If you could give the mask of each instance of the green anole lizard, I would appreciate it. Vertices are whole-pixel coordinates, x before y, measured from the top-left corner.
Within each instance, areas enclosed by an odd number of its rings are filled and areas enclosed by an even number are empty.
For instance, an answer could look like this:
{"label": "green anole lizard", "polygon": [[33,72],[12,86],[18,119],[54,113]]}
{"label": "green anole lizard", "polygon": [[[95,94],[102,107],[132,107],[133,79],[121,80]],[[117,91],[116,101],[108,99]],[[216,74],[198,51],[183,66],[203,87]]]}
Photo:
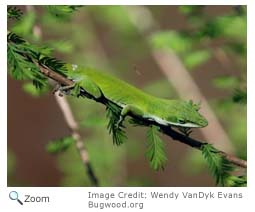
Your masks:
{"label": "green anole lizard", "polygon": [[121,112],[119,120],[116,124],[120,126],[126,116],[131,114],[138,117],[142,120],[153,121],[160,125],[169,126],[173,126],[183,128],[200,128],[208,125],[208,121],[198,112],[199,106],[191,102],[193,101],[173,100],[160,98],[150,95],[135,87],[121,80],[104,73],[95,70],[91,68],[68,64],[65,65],[68,71],[68,77],[78,82],[84,90],[96,99],[101,98],[103,96],[121,108]]}

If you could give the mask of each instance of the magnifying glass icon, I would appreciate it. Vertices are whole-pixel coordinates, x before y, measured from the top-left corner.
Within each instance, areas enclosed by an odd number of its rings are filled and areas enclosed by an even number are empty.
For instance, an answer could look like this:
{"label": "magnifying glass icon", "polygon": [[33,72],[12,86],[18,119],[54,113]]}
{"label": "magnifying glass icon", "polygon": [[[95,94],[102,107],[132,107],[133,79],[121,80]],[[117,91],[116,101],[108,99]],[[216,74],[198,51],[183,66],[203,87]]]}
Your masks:
{"label": "magnifying glass icon", "polygon": [[22,206],[23,204],[23,203],[18,197],[18,193],[15,191],[11,191],[9,194],[9,198],[12,200],[17,200]]}

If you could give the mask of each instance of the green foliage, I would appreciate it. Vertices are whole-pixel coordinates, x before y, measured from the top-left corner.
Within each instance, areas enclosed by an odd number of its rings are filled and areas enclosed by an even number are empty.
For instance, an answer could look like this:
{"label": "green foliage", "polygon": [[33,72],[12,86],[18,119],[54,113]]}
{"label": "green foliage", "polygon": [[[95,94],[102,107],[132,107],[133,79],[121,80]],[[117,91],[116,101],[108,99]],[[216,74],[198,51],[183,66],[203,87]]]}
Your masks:
{"label": "green foliage", "polygon": [[225,181],[225,185],[229,187],[246,187],[247,185],[247,177],[245,176],[230,176],[228,177],[227,177]]}
{"label": "green foliage", "polygon": [[233,76],[222,76],[220,77],[214,78],[214,80],[212,82],[214,86],[220,89],[224,89],[233,90],[232,100],[234,103],[245,104],[247,103],[247,93],[246,89],[240,88],[239,89],[241,82],[240,84],[240,80],[237,77]]}
{"label": "green foliage", "polygon": [[53,41],[48,41],[47,44],[49,46],[53,49],[55,50],[53,51],[57,51],[61,53],[66,53],[64,54],[70,53],[74,50],[74,46],[71,41],[65,40],[51,40]]}
{"label": "green foliage", "polygon": [[234,15],[230,15],[220,16],[216,18],[212,19],[207,19],[205,23],[201,24],[200,28],[195,35],[201,38],[206,37],[212,39],[223,37],[230,39],[237,40],[241,39],[242,40],[246,39],[246,34],[247,34],[246,30],[247,26],[246,21],[246,16],[238,16]]}
{"label": "green foliage", "polygon": [[186,16],[190,24],[189,29],[176,31],[173,30],[169,31],[160,31],[153,34],[150,40],[153,48],[163,48],[172,50],[178,54],[188,69],[192,69],[208,61],[211,57],[211,50],[213,51],[217,39],[221,38],[226,40],[216,48],[220,48],[224,51],[229,54],[229,51],[244,56],[246,55],[246,46],[247,24],[245,7],[241,7],[235,8],[227,14],[218,16],[213,18],[207,14],[205,9],[208,6],[200,6],[196,5],[194,6],[187,5],[183,6],[179,6],[179,11]]}
{"label": "green foliage", "polygon": [[179,8],[180,12],[186,15],[192,16],[196,16],[201,15],[202,11],[203,13],[203,8],[206,6],[198,5],[181,5],[183,6],[179,6]]}
{"label": "green foliage", "polygon": [[48,153],[54,154],[66,151],[74,142],[74,139],[71,137],[66,137],[62,138],[54,140],[51,141],[47,144],[46,149]]}
{"label": "green foliage", "polygon": [[7,42],[8,40],[7,49],[7,53],[9,72],[11,76],[15,79],[20,80],[29,80],[33,81],[34,86],[38,89],[42,89],[47,86],[47,79],[40,71],[37,65],[37,63],[41,65],[49,68],[65,76],[66,70],[64,67],[64,63],[54,58],[47,56],[43,55],[42,52],[47,52],[47,48],[45,47],[40,48],[32,45],[26,42],[23,38],[19,36],[14,33],[10,32],[7,36]]}
{"label": "green foliage", "polygon": [[[8,42],[7,47],[7,54],[9,70],[10,73],[13,78],[19,80],[24,80],[26,79],[35,80],[39,81],[38,76],[42,76],[39,71],[37,66],[33,63],[31,62],[31,58],[25,55],[27,54],[32,55],[36,57],[32,46],[30,46],[20,37],[13,33],[9,33],[7,37]],[[43,81],[40,82],[43,83]]]}
{"label": "green foliage", "polygon": [[196,50],[198,51],[193,51],[190,53],[184,55],[184,57],[183,61],[185,65],[188,69],[192,69],[207,62],[210,59],[211,55],[210,51],[208,50]]}
{"label": "green foliage", "polygon": [[94,17],[101,21],[110,26],[112,26],[113,30],[117,31],[123,35],[126,39],[130,38],[130,35],[133,34],[135,29],[131,21],[130,20],[126,11],[124,7],[117,5],[113,5],[115,6],[107,7],[109,6],[104,6],[88,7],[89,11],[90,10],[96,14],[100,14],[101,15]]}
{"label": "green foliage", "polygon": [[202,153],[208,164],[209,168],[216,180],[216,184],[218,185],[224,186],[225,184],[225,179],[229,176],[229,172],[232,171],[233,171],[233,167],[224,157],[220,155],[218,150],[213,147],[213,146],[209,144],[206,144],[202,146]]}
{"label": "green foliage", "polygon": [[[246,11],[245,7],[242,7],[242,13],[236,13],[233,6],[233,10],[228,13],[224,15],[220,15],[215,18],[210,17],[204,12],[200,13],[199,21],[192,24],[193,30],[194,31],[190,33],[194,40],[201,41],[211,48],[208,44],[208,40],[211,44],[215,39],[223,38],[226,40],[220,47],[226,48],[230,47],[234,51],[238,52],[238,53],[246,51],[245,48],[246,44],[247,28]],[[190,18],[195,17],[191,14],[187,14],[187,17]]]}
{"label": "green foliage", "polygon": [[238,55],[238,56],[245,57],[246,57],[247,53],[247,48],[246,43],[240,42],[230,42],[227,47],[226,45],[224,48],[226,51],[227,52],[228,50],[231,54],[231,52]]}
{"label": "green foliage", "polygon": [[157,32],[152,35],[150,39],[150,42],[153,48],[160,49],[164,49],[176,52],[178,54],[183,58],[184,63],[188,69],[192,69],[206,62],[211,58],[211,54],[210,50],[206,49],[201,49],[195,50],[193,49],[196,43],[192,40],[188,33],[172,31],[164,31],[160,32]]}
{"label": "green foliage", "polygon": [[216,180],[216,184],[218,185],[225,186],[245,186],[246,182],[245,177],[236,177],[231,175],[231,172],[234,171],[234,167],[225,157],[221,155],[219,151],[210,144],[204,144],[201,149],[202,149],[202,153],[208,164],[209,168]]}
{"label": "green foliage", "polygon": [[213,21],[215,21],[215,25],[217,25],[219,30],[220,35],[224,36],[228,38],[237,39],[242,39],[246,40],[247,32],[247,23],[246,16],[227,15],[226,16],[218,17],[218,18]]}
{"label": "green foliage", "polygon": [[20,18],[22,15],[23,14],[21,10],[13,6],[8,6],[7,10],[7,14],[8,18],[17,19],[17,20],[20,19]]}
{"label": "green foliage", "polygon": [[50,13],[51,14],[56,17],[60,19],[65,19],[69,18],[70,15],[79,8],[83,6],[77,5],[50,5],[48,6],[47,7],[47,8]]}
{"label": "green foliage", "polygon": [[34,11],[30,11],[21,17],[23,18],[21,19],[15,23],[15,24],[12,28],[12,30],[13,32],[18,34],[22,36],[28,36],[32,34],[33,29],[36,19],[36,15]]}
{"label": "green foliage", "polygon": [[67,71],[64,65],[65,63],[55,58],[47,56],[43,56],[38,60],[39,64],[45,66],[54,71],[64,76],[67,76]]}
{"label": "green foliage", "polygon": [[16,44],[23,44],[27,42],[22,38],[14,33],[8,32],[7,39],[8,42],[12,42]]}
{"label": "green foliage", "polygon": [[[38,97],[42,95],[47,93],[49,91],[49,87],[48,86],[44,86],[40,88],[38,90],[38,86],[40,87],[40,84],[36,84],[35,86],[35,83],[27,82],[28,83],[24,83],[23,86],[23,90],[31,95],[31,96]],[[37,82],[36,80],[35,82]]]}
{"label": "green foliage", "polygon": [[122,125],[117,126],[117,124],[120,118],[121,110],[118,106],[110,102],[107,103],[106,111],[106,115],[109,120],[107,127],[107,130],[108,128],[110,134],[112,134],[113,140],[113,144],[119,145],[123,144],[126,138],[125,131],[123,130],[124,126]]}
{"label": "green foliage", "polygon": [[181,34],[175,31],[163,31],[155,33],[151,36],[150,41],[151,45],[155,48],[164,48],[172,50],[176,52],[177,53],[182,53],[186,52],[190,50],[192,46],[192,40],[184,34]]}
{"label": "green foliage", "polygon": [[219,76],[221,77],[214,78],[212,82],[215,87],[223,89],[233,89],[237,87],[239,83],[239,79],[238,81],[237,77],[233,76]]}
{"label": "green foliage", "polygon": [[150,126],[152,127],[148,128],[147,136],[148,144],[146,154],[145,154],[148,159],[149,159],[151,167],[155,170],[163,169],[161,170],[163,170],[166,163],[167,159],[164,147],[164,144],[162,140],[160,139],[158,129],[159,131],[158,127],[154,126]]}
{"label": "green foliage", "polygon": [[246,104],[247,104],[247,91],[242,89],[236,89],[232,98],[232,99],[235,103]]}

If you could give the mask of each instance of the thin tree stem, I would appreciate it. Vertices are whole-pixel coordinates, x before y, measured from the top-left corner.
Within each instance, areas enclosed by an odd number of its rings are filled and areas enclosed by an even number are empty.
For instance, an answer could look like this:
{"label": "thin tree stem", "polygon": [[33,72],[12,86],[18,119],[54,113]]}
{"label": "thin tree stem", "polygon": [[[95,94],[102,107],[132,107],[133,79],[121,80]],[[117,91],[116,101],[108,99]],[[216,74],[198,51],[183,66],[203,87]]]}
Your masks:
{"label": "thin tree stem", "polygon": [[86,169],[88,175],[91,182],[94,186],[98,186],[99,184],[98,180],[95,174],[91,164],[89,160],[89,156],[87,150],[86,150],[81,136],[79,132],[79,126],[75,119],[74,118],[72,111],[66,97],[60,97],[58,92],[56,92],[54,96],[62,112],[66,122],[68,126],[72,133],[72,137],[73,137],[75,141],[76,147],[80,155],[80,157]]}

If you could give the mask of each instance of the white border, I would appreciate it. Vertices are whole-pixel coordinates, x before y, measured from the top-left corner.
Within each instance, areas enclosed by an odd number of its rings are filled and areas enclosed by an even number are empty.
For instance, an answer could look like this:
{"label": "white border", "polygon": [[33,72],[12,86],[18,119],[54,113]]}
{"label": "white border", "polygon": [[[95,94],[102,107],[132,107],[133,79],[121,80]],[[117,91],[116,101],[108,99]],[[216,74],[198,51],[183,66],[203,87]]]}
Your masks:
{"label": "white border", "polygon": [[[61,4],[72,4],[83,5],[81,4],[93,5],[97,4],[110,5],[118,4],[133,5],[137,4],[144,5],[163,5],[167,4],[176,5],[192,4],[203,5],[233,5],[237,4],[248,5],[248,64],[247,68],[248,80],[248,136],[248,161],[249,167],[253,167],[255,158],[254,156],[255,140],[252,133],[254,129],[255,105],[255,62],[254,58],[255,52],[255,29],[253,21],[255,18],[255,1],[251,0],[194,0],[164,1],[160,0],[156,1],[136,1],[132,0],[124,1],[113,0],[109,1],[96,0],[84,1],[80,0],[72,1],[68,1],[30,0],[25,0],[21,1],[17,0],[2,0],[0,13],[1,39],[0,57],[2,62],[0,74],[1,98],[0,135],[0,197],[0,211],[13,211],[17,209],[24,211],[59,211],[82,210],[87,209],[86,201],[87,197],[87,191],[108,192],[117,192],[121,190],[133,192],[138,191],[142,191],[146,192],[155,191],[170,192],[193,191],[218,192],[216,191],[235,192],[242,192],[245,198],[241,199],[225,200],[221,199],[207,200],[197,199],[184,201],[181,199],[176,201],[172,200],[156,200],[146,199],[144,211],[152,210],[167,211],[175,210],[182,211],[239,211],[251,211],[255,209],[248,209],[254,195],[252,191],[255,187],[254,183],[255,176],[253,168],[248,168],[248,188],[156,188],[99,188],[37,188],[7,188],[7,102],[6,59],[6,32],[7,26],[6,9],[6,5],[17,5],[22,4],[26,5]],[[16,189],[21,194],[49,195],[51,199],[51,204],[27,204],[21,207],[17,202],[9,200],[8,195],[10,191]],[[91,211],[103,211],[95,209]],[[143,211],[133,209],[132,211]]]}

